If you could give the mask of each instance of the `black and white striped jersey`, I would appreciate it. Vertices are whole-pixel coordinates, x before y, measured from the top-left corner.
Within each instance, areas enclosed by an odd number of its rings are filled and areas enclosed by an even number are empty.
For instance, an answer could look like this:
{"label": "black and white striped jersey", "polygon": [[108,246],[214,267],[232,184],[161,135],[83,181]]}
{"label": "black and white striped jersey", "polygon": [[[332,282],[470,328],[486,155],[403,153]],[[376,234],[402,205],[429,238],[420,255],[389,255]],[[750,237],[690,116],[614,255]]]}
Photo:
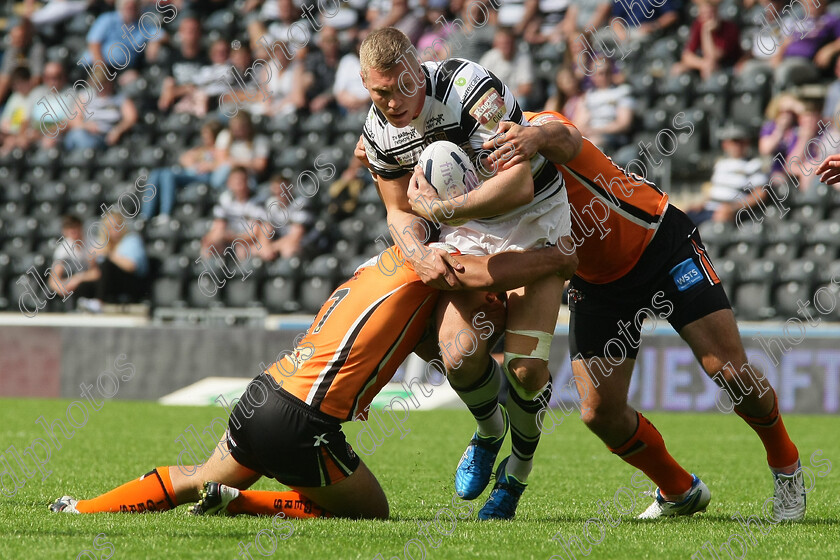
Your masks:
{"label": "black and white striped jersey", "polygon": [[[441,62],[425,62],[420,66],[425,80],[425,99],[421,113],[405,128],[395,128],[375,106],[371,106],[364,128],[363,135],[366,153],[372,169],[383,178],[395,179],[412,172],[423,149],[434,141],[447,140],[459,145],[470,157],[477,170],[482,171],[481,158],[489,155],[489,150],[482,151],[482,144],[494,136],[499,123],[505,119],[525,126],[529,126],[512,92],[493,74],[478,64],[463,59],[454,58]],[[533,202],[501,215],[479,221],[503,221],[527,210],[563,190],[564,185],[562,176],[552,164],[539,154],[531,160],[535,194]]]}

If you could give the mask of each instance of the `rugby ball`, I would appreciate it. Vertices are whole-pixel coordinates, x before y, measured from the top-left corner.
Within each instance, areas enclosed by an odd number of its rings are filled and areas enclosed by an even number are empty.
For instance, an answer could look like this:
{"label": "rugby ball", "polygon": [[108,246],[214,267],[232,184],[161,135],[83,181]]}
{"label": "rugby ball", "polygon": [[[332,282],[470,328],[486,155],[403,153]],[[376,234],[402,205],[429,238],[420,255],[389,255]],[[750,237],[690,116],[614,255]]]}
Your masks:
{"label": "rugby ball", "polygon": [[418,164],[423,170],[425,177],[437,192],[442,201],[465,195],[479,186],[478,176],[474,167],[466,153],[457,145],[448,141],[436,141],[425,148],[420,155]]}

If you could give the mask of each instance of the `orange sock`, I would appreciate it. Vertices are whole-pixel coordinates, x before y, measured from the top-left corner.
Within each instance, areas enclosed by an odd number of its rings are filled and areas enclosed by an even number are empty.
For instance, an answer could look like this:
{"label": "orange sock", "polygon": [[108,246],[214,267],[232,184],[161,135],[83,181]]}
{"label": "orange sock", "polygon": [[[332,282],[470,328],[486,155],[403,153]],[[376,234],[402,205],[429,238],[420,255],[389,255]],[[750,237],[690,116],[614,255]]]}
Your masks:
{"label": "orange sock", "polygon": [[76,507],[79,512],[86,513],[111,512],[140,513],[148,511],[163,511],[171,509],[178,505],[172,485],[169,473],[169,467],[159,467],[135,480],[131,481],[95,498],[88,500],[80,500]]}
{"label": "orange sock", "polygon": [[667,451],[662,437],[652,423],[637,411],[638,423],[635,433],[624,444],[609,450],[618,456],[625,462],[641,470],[657,485],[664,496],[679,496],[690,490],[693,480],[692,475],[683,469]]}
{"label": "orange sock", "polygon": [[736,413],[755,431],[761,440],[766,450],[768,465],[773,469],[779,470],[796,464],[799,459],[798,450],[788,435],[778,408],[778,399],[774,390],[774,404],[770,414],[759,418],[750,417],[740,412],[736,409]]}
{"label": "orange sock", "polygon": [[244,490],[240,492],[240,496],[229,503],[226,509],[229,514],[234,515],[240,514],[257,515],[275,515],[279,512],[284,512],[287,518],[298,518],[331,517],[328,513],[316,504],[296,491],[260,491]]}

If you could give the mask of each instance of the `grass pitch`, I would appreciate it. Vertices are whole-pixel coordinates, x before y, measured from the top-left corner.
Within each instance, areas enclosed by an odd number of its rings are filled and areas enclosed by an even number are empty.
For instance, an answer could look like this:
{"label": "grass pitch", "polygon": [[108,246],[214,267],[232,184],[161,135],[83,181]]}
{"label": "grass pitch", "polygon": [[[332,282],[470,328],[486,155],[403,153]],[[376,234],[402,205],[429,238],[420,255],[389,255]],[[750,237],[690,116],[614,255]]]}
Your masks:
{"label": "grass pitch", "polygon": [[[771,527],[765,534],[753,529],[754,541],[746,537],[746,551],[732,535],[745,531],[731,516],[761,516],[761,503],[773,493],[761,442],[737,416],[653,413],[648,416],[663,434],[674,457],[704,480],[713,493],[708,512],[694,517],[645,522],[631,519],[650,503],[631,482],[634,470],[616,458],[572,415],[542,440],[534,469],[514,522],[477,522],[475,516],[490,490],[473,503],[470,518],[453,520],[444,511],[438,518],[443,534],[433,531],[431,544],[417,532],[445,508],[466,515],[468,507],[452,508],[454,468],[474,428],[466,411],[419,411],[413,411],[406,425],[412,431],[401,440],[395,432],[366,461],[380,481],[391,502],[392,520],[385,522],[334,520],[294,520],[294,533],[270,553],[271,537],[262,537],[264,556],[252,545],[250,558],[331,559],[562,559],[570,557],[552,536],[582,537],[586,528],[593,544],[587,557],[619,559],[689,559],[708,541],[722,560],[730,556],[719,549],[730,539],[735,557],[758,559],[840,559],[840,417],[787,415],[785,422],[799,448],[804,465],[813,464],[814,488],[808,495],[808,514],[804,523]],[[200,431],[219,413],[219,408],[167,407],[151,403],[110,401],[56,451],[46,467],[53,472],[45,481],[37,473],[11,498],[0,494],[0,559],[108,558],[248,558],[239,548],[253,542],[260,531],[271,528],[267,517],[197,518],[185,515],[186,505],[162,514],[133,515],[105,514],[76,516],[50,514],[46,505],[63,494],[88,499],[161,465],[175,464],[181,446],[174,440],[192,424]],[[0,400],[0,474],[8,463],[19,477],[20,470],[6,451],[12,444],[20,451],[45,432],[34,420],[64,418],[69,400]],[[610,504],[621,486],[632,490],[617,502],[625,509],[634,503],[633,514],[619,515],[611,504],[612,521],[600,509],[599,500]],[[360,426],[354,423],[344,427],[352,443]],[[254,489],[276,489],[278,484],[263,479]],[[424,543],[425,555],[416,544],[406,546],[414,538]],[[601,516],[604,534],[598,523],[586,521]],[[707,551],[697,558],[713,558]],[[577,559],[585,555],[573,548]]]}

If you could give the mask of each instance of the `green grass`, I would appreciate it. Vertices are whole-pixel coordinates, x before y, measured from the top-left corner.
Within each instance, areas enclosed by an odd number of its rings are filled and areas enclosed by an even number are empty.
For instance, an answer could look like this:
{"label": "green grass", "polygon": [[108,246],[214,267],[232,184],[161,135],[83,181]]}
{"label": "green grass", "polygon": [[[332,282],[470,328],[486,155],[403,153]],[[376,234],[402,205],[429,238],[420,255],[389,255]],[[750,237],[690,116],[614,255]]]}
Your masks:
{"label": "green grass", "polygon": [[[54,472],[44,481],[37,474],[11,498],[0,496],[0,559],[75,558],[85,549],[94,552],[86,558],[107,557],[107,550],[94,551],[93,538],[101,532],[114,548],[113,558],[236,558],[240,543],[252,543],[258,531],[269,527],[268,518],[194,518],[185,515],[185,506],[163,514],[134,515],[104,514],[78,516],[50,514],[45,506],[61,494],[90,498],[156,467],[174,463],[181,447],[173,441],[192,423],[200,432],[219,409],[166,407],[151,403],[110,401],[53,454],[47,467]],[[592,549],[589,558],[688,558],[708,540],[717,548],[741,528],[731,515],[760,515],[761,502],[773,492],[760,441],[736,416],[653,413],[648,415],[663,434],[673,455],[708,484],[714,497],[706,514],[645,524],[624,515],[616,527],[608,527],[603,541]],[[621,486],[631,487],[632,469],[613,456],[572,416],[553,433],[543,437],[536,466],[514,522],[479,523],[474,518],[486,495],[472,503],[473,511],[468,520],[459,520],[452,535],[441,535],[438,549],[426,546],[428,559],[535,559],[564,558],[561,546],[550,539],[555,534],[582,536],[585,520],[598,515],[597,499],[610,501]],[[297,520],[291,537],[278,543],[275,558],[370,559],[381,553],[383,559],[403,558],[406,541],[417,537],[418,522],[431,522],[438,510],[451,505],[453,471],[473,428],[465,411],[413,411],[407,425],[412,430],[402,441],[395,432],[372,456],[365,458],[389,497],[393,519],[384,523],[338,520]],[[835,469],[815,482],[805,523],[778,526],[749,545],[746,557],[754,559],[840,558],[840,471],[840,417],[790,415],[785,421],[807,465],[813,452],[821,448]],[[19,451],[44,433],[34,422],[42,414],[49,420],[63,417],[69,400],[1,400],[0,405],[0,451],[14,444]],[[649,504],[649,498],[636,497],[636,514]],[[277,489],[277,484],[263,479],[255,489]],[[345,428],[352,443],[359,426],[352,424]],[[597,527],[590,527],[593,540],[598,537]],[[263,558],[251,547],[252,558]]]}

